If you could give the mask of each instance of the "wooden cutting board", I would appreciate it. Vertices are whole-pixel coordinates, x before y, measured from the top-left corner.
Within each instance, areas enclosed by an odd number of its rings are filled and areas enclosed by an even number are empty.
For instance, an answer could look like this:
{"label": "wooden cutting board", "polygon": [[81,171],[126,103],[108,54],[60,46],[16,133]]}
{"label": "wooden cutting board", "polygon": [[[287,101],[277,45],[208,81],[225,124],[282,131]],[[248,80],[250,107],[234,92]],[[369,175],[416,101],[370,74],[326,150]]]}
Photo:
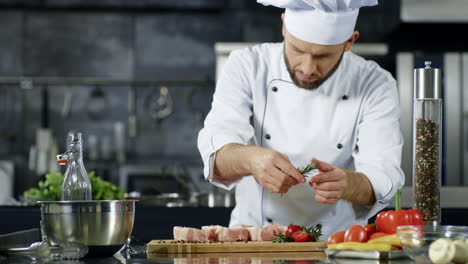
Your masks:
{"label": "wooden cutting board", "polygon": [[327,243],[323,241],[317,242],[298,242],[278,243],[274,243],[270,241],[265,241],[259,242],[255,241],[241,242],[214,242],[184,243],[176,242],[173,240],[152,240],[147,245],[147,253],[156,253],[173,254],[180,253],[189,254],[194,253],[235,252],[286,252],[323,251],[323,249],[327,247]]}
{"label": "wooden cutting board", "polygon": [[[327,257],[326,253],[323,251],[299,252],[241,252],[219,253],[218,252],[212,253],[197,253],[185,254],[179,253],[172,254],[170,253],[166,254],[162,253],[148,253],[147,256],[148,259],[165,259],[169,258],[178,259],[192,259],[221,258],[226,259],[241,258],[245,258],[267,260],[315,260],[326,259]],[[204,263],[203,261],[198,263]]]}

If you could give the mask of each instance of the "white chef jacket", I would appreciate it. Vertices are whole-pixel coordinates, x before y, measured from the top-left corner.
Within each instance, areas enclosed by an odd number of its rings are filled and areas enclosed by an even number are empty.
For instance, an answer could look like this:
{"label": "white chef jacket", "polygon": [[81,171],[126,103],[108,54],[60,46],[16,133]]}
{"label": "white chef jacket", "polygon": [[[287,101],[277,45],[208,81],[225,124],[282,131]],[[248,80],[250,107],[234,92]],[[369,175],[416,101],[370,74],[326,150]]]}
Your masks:
{"label": "white chef jacket", "polygon": [[[243,224],[262,226],[271,223],[287,225],[292,223],[302,225],[322,224],[323,238],[354,224],[366,224],[368,219],[389,204],[397,189],[401,188],[404,182],[404,176],[400,166],[403,140],[399,123],[400,112],[395,78],[374,62],[365,60],[349,51],[345,52],[341,62],[335,73],[316,90],[308,90],[297,87],[293,82],[286,68],[283,43],[267,43],[232,52],[217,83],[211,110],[205,119],[204,128],[199,132],[198,145],[204,164],[204,176],[214,184],[227,189],[236,188],[236,205],[231,215],[230,225]],[[253,176],[247,176],[236,182],[221,180],[213,172],[216,151],[229,143],[253,144],[272,149],[287,155],[295,167],[304,167],[314,157],[338,167],[355,170],[366,175],[371,182],[377,201],[373,206],[361,206],[342,200],[330,206],[314,201],[314,189],[306,183],[294,186],[283,196],[269,191],[257,183]]]}

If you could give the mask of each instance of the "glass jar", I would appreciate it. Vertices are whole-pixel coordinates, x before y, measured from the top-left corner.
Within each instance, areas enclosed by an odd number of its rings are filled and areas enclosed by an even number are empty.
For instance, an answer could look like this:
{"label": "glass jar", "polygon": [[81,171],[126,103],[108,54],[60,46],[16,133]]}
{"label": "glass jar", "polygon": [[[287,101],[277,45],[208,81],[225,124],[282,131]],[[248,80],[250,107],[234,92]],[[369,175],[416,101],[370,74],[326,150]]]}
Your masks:
{"label": "glass jar", "polygon": [[66,161],[67,168],[64,177],[64,181],[62,185],[61,198],[63,200],[92,200],[92,189],[91,184],[82,160],[82,137],[81,133],[70,132],[67,139],[68,147],[67,152],[61,156],[60,161]]}

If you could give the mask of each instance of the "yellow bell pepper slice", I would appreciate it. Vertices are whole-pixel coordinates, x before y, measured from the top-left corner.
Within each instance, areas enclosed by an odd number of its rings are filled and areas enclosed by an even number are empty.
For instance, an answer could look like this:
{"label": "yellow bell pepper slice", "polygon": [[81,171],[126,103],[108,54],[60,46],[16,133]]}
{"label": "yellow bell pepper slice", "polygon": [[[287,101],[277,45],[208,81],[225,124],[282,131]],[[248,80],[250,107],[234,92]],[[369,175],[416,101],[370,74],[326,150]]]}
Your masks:
{"label": "yellow bell pepper slice", "polygon": [[367,251],[373,251],[386,252],[394,250],[394,249],[391,244],[381,243],[372,243],[350,242],[341,242],[343,243],[332,244],[328,245],[328,249],[331,250],[346,250]]}

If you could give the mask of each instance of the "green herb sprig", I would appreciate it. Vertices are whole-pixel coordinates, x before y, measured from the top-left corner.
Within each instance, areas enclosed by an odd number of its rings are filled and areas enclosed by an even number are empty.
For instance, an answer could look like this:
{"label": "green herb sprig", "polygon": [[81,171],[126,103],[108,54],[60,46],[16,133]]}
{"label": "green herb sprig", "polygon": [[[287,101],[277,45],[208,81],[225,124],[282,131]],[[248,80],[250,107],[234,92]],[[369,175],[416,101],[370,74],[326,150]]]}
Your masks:
{"label": "green herb sprig", "polygon": [[313,162],[309,164],[306,167],[302,168],[298,168],[298,170],[301,174],[305,174],[313,170],[318,169],[318,164]]}
{"label": "green herb sprig", "polygon": [[322,234],[322,225],[320,224],[316,224],[318,225],[308,227],[302,226],[302,229],[303,231],[308,233],[314,238],[313,241],[318,241],[319,238]]}
{"label": "green herb sprig", "polygon": [[[304,225],[302,225],[300,231],[301,231],[308,233],[311,237],[312,235],[312,242],[315,242],[319,240],[319,238],[322,234],[322,226],[321,224],[317,224],[309,227],[307,227]],[[283,234],[277,233],[279,234],[275,234],[276,237],[271,241],[274,243],[294,242],[294,239],[290,236]]]}
{"label": "green herb sprig", "polygon": [[[318,169],[318,165],[317,163],[311,162],[311,163],[306,166],[306,167],[302,168],[300,167],[296,169],[303,175],[313,170]],[[279,195],[282,197],[283,197],[283,194]]]}
{"label": "green herb sprig", "polygon": [[284,235],[286,234],[282,234],[278,233],[280,234],[275,234],[276,237],[272,239],[272,242],[275,243],[294,242],[294,239],[290,236]]}

